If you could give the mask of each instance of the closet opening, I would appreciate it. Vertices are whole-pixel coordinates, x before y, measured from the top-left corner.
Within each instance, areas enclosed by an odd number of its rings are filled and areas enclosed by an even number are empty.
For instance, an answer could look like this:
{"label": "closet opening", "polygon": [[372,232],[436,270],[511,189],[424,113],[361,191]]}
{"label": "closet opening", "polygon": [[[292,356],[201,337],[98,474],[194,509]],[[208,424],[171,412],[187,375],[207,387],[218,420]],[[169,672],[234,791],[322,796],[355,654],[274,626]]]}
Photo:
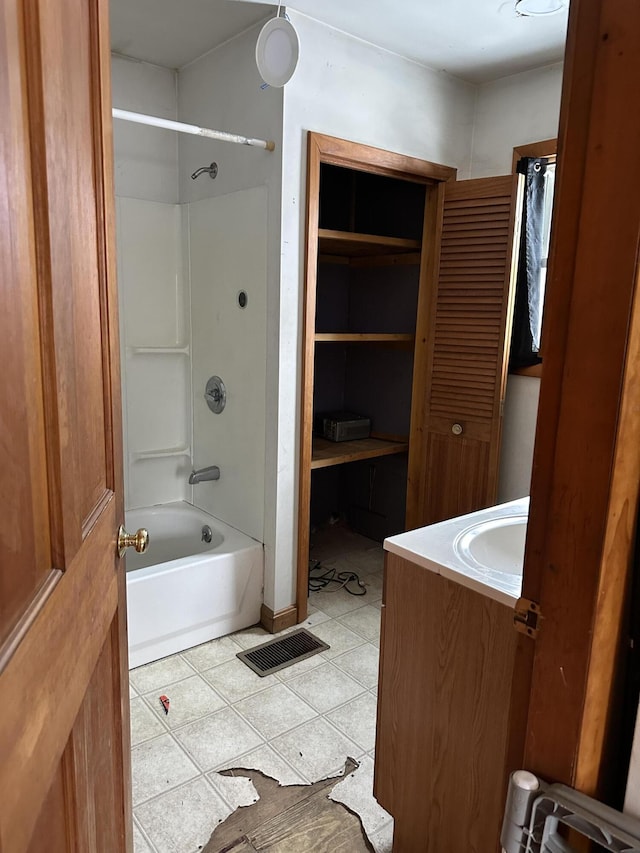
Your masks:
{"label": "closet opening", "polygon": [[[298,553],[298,621],[306,617],[308,588],[317,589],[325,578],[339,579],[361,567],[382,565],[381,541],[406,529],[408,483],[410,478],[412,433],[423,398],[415,383],[417,373],[422,374],[429,296],[433,283],[436,242],[434,211],[438,203],[438,182],[455,176],[455,170],[310,133],[306,299],[305,306]],[[363,589],[356,580],[347,581],[347,590],[361,595]],[[340,154],[329,150],[338,144]]]}

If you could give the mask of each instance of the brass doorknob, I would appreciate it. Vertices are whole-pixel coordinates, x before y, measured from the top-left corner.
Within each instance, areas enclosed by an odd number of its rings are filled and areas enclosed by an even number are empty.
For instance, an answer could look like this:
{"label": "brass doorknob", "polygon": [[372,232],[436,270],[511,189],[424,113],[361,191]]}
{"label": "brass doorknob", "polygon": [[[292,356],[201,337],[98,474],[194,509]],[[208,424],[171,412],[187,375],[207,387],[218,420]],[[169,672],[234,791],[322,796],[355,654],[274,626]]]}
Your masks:
{"label": "brass doorknob", "polygon": [[123,557],[127,548],[133,547],[137,553],[145,553],[149,544],[149,535],[147,529],[141,528],[134,534],[128,534],[123,525],[119,525],[117,545],[119,556]]}

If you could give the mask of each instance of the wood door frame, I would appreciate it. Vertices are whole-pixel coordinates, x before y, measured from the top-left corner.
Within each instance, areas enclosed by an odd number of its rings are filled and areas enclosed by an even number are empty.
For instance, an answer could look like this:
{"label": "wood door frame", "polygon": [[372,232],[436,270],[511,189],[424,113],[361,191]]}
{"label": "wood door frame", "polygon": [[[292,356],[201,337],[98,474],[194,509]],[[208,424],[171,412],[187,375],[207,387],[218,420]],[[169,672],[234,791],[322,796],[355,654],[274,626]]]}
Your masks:
{"label": "wood door frame", "polygon": [[297,621],[303,621],[307,615],[309,548],[309,513],[311,486],[311,474],[315,314],[318,254],[320,171],[321,164],[327,164],[383,176],[416,182],[435,189],[433,193],[427,193],[420,270],[420,281],[412,395],[412,414],[410,431],[409,478],[414,464],[423,458],[418,446],[421,439],[421,420],[414,416],[414,411],[422,412],[424,388],[419,379],[426,373],[428,313],[437,284],[438,258],[438,224],[442,218],[442,183],[456,179],[456,169],[388,151],[309,131],[308,136],[305,265],[301,369],[300,438],[300,452],[298,474],[297,573],[296,599]]}
{"label": "wood door frame", "polygon": [[517,165],[520,159],[527,157],[542,158],[546,158],[551,163],[556,163],[557,157],[557,148],[558,142],[557,138],[553,138],[545,140],[538,141],[516,146],[513,148],[512,166],[512,171],[515,175]]}
{"label": "wood door frame", "polygon": [[618,0],[574,0],[571,6],[560,121],[558,169],[545,320],[545,368],[542,380],[531,493],[531,505],[522,595],[540,603],[543,617],[535,648],[523,765],[546,779],[563,782],[589,794],[602,795],[603,770],[617,690],[616,670],[620,657],[622,624],[635,531],[640,471],[640,299],[638,284],[638,236],[640,229],[640,167],[637,162],[640,118],[629,106],[640,78],[640,58],[635,47],[640,33],[640,8]]}
{"label": "wood door frame", "polygon": [[[106,301],[102,306],[109,336],[109,352],[105,359],[105,371],[110,377],[117,376],[117,388],[121,389],[119,298],[116,257],[115,159],[113,135],[110,18],[109,0],[98,0],[98,11],[93,21],[98,54],[93,57],[93,75],[96,101],[100,104],[99,133],[101,171],[97,178],[101,203],[98,209],[103,267],[100,271],[107,283]],[[126,572],[123,564],[118,572],[118,613],[112,641],[116,647],[113,654],[118,656],[118,674],[121,686],[120,701],[120,732],[118,760],[121,764],[124,783],[124,841],[126,853],[133,850],[133,825],[129,672],[129,658],[126,587]],[[109,401],[111,448],[114,465],[113,472],[115,511],[119,525],[125,522],[122,396],[120,392]],[[112,379],[108,386],[112,389],[114,384]]]}

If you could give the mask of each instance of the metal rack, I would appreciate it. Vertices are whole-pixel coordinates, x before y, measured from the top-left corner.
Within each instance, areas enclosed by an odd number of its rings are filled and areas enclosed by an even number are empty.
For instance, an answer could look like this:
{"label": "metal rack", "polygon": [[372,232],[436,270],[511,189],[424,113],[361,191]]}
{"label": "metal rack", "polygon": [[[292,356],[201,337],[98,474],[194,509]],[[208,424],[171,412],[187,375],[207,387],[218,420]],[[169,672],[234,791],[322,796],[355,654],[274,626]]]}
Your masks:
{"label": "metal rack", "polygon": [[614,853],[640,853],[640,820],[620,812],[566,786],[559,784],[547,784],[532,774],[525,771],[516,771],[510,779],[501,837],[504,853],[575,853],[575,849],[560,835],[562,826],[569,828],[579,835],[597,843],[604,850]]}

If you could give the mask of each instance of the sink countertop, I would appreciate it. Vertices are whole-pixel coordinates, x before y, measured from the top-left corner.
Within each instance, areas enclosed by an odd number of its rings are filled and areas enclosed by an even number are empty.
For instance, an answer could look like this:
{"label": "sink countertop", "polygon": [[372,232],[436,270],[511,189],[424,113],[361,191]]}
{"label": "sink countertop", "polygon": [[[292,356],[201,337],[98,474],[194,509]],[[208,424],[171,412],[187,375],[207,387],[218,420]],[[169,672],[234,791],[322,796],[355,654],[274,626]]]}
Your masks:
{"label": "sink countertop", "polygon": [[454,542],[459,534],[473,525],[493,519],[518,515],[527,515],[529,510],[529,497],[520,499],[403,533],[386,539],[383,546],[385,550],[403,558],[425,569],[438,574],[508,606],[513,606],[521,595],[522,576],[495,571],[484,571],[470,567],[454,551]]}

